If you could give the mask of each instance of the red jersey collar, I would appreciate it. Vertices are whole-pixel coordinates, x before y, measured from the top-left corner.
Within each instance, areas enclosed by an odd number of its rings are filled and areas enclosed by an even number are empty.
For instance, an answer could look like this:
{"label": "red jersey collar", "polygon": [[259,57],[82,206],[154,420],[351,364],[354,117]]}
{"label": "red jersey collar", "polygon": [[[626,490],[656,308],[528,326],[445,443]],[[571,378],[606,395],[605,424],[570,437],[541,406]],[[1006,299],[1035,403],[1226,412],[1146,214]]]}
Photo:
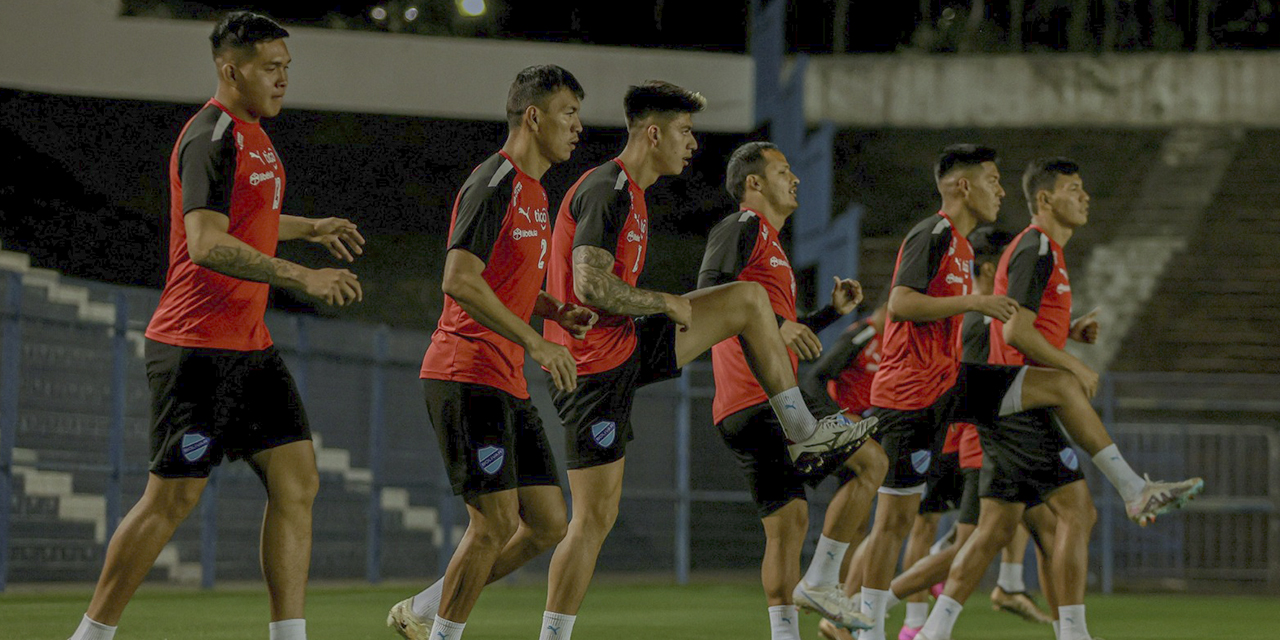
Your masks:
{"label": "red jersey collar", "polygon": [[1045,237],[1048,239],[1053,247],[1061,250],[1060,246],[1046,230],[1036,224],[1032,224],[1027,228],[1037,230]]}
{"label": "red jersey collar", "polygon": [[632,185],[636,184],[624,163],[618,158],[616,157],[611,160],[619,166],[627,177],[628,182]]}
{"label": "red jersey collar", "polygon": [[529,177],[520,167],[508,153],[504,150],[499,150],[498,154],[505,158],[520,175],[527,177]]}
{"label": "red jersey collar", "polygon": [[749,207],[741,207],[739,212],[748,212],[754,215],[766,225],[776,236],[780,233],[779,229],[774,227],[765,215]]}

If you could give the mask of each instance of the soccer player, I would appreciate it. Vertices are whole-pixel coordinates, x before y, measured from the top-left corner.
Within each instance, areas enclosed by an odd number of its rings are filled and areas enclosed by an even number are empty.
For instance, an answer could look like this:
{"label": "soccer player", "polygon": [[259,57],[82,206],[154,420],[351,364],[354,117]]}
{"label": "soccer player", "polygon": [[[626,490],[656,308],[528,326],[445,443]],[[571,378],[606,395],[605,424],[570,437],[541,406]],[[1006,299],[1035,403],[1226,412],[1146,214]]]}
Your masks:
{"label": "soccer player", "polygon": [[551,233],[547,195],[539,180],[552,164],[568,160],[582,130],[578,112],[585,92],[572,74],[556,65],[542,65],[521,70],[510,87],[506,108],[509,131],[504,147],[472,171],[455,200],[442,285],[446,303],[421,369],[425,400],[455,494],[464,497],[470,523],[441,580],[419,594],[392,607],[386,624],[410,640],[454,640],[461,638],[467,619],[485,584],[505,576],[562,539],[566,525],[565,505],[556,464],[540,419],[530,399],[523,370],[525,352],[548,370],[555,389],[567,393],[575,388],[577,376],[569,349],[546,340],[528,323],[535,314],[579,340],[596,320],[596,313],[571,303],[563,303],[542,291]]}
{"label": "soccer player", "polygon": [[[711,348],[716,391],[713,402],[713,417],[724,441],[737,456],[748,483],[765,531],[766,543],[762,566],[762,581],[767,598],[772,640],[800,640],[796,605],[816,612],[848,629],[867,626],[856,602],[844,595],[838,576],[847,548],[865,522],[887,463],[882,449],[870,441],[845,460],[829,459],[830,465],[807,475],[799,473],[785,455],[786,437],[763,389],[752,373],[739,340],[727,339]],[[797,318],[795,278],[787,255],[780,244],[780,230],[797,208],[796,189],[799,182],[782,152],[770,142],[749,142],[731,155],[726,172],[726,190],[741,203],[739,211],[724,218],[710,233],[699,276],[700,290],[737,281],[761,283],[785,336],[791,335],[792,367],[798,365],[798,355],[814,357],[821,346],[815,333],[854,309],[861,298],[860,284],[836,278],[830,305],[804,318]],[[800,556],[809,525],[806,486],[816,484],[842,464],[856,476],[840,487],[827,510],[817,548],[808,570],[800,577]],[[831,413],[839,409],[823,394],[811,398],[813,406],[827,405]]]}
{"label": "soccer player", "polygon": [[[884,640],[883,621],[897,550],[917,510],[931,458],[930,443],[939,429],[955,420],[989,425],[998,418],[1033,409],[1053,408],[1068,433],[1094,455],[1108,455],[1123,462],[1113,448],[1097,447],[1106,430],[1088,401],[1097,386],[1059,368],[960,364],[956,353],[962,313],[975,310],[1002,322],[1012,319],[1019,309],[1017,301],[1005,295],[979,295],[972,292],[972,249],[965,237],[978,223],[995,221],[1003,195],[993,149],[972,145],[956,145],[945,149],[935,168],[935,178],[943,201],[940,213],[920,222],[908,235],[900,250],[890,297],[882,364],[873,383],[872,402],[881,421],[879,439],[891,461],[868,544],[862,608],[876,620],[876,628],[864,633],[864,640]],[[1130,503],[1129,516],[1141,524],[1182,503],[1203,485],[1198,479],[1177,483],[1145,481],[1128,471],[1137,481],[1137,497]],[[1131,485],[1112,479],[1123,496]],[[935,607],[934,616],[953,607]]]}
{"label": "soccer player", "polygon": [[552,558],[542,639],[568,640],[601,547],[617,516],[627,443],[633,438],[630,415],[635,391],[641,386],[677,376],[681,367],[726,338],[737,336],[744,342],[752,370],[764,387],[787,436],[789,457],[800,467],[811,468],[831,456],[846,456],[865,438],[875,421],[852,422],[837,413],[817,421],[806,407],[767,295],[759,283],[736,282],[679,296],[636,288],[648,247],[648,214],[643,192],[662,176],[680,174],[697,146],[692,131],[692,116],[705,107],[703,96],[666,82],[653,81],[629,88],[623,100],[629,141],[618,157],[589,171],[571,187],[559,209],[549,258],[547,291],[560,299],[585,304],[601,313],[596,329],[579,341],[554,324],[544,329],[549,340],[568,346],[576,362],[579,385],[573,390],[552,389],[551,396],[566,430],[568,476],[573,500],[573,517]]}
{"label": "soccer player", "polygon": [[[880,358],[880,340],[883,332],[886,307],[882,303],[867,317],[852,324],[843,331],[832,348],[822,351],[802,378],[802,390],[814,398],[826,394],[845,410],[853,414],[862,415],[871,409],[870,396],[871,382],[879,366]],[[808,356],[809,352],[799,351],[800,356]],[[797,347],[804,349],[807,345],[800,343]],[[804,359],[814,360],[811,356]]]}
{"label": "soccer player", "polygon": [[93,598],[72,640],[110,640],[128,602],[177,528],[198,501],[213,468],[225,458],[246,460],[266,486],[268,498],[261,534],[261,561],[270,603],[269,635],[272,640],[305,639],[304,601],[311,549],[311,507],[319,484],[309,425],[296,387],[273,343],[263,319],[270,286],[286,287],[339,306],[359,300],[363,293],[355,275],[344,269],[311,269],[274,257],[279,240],[304,239],[321,244],[339,258],[351,261],[364,242],[353,223],[337,218],[313,220],[280,214],[286,172],[260,121],[280,113],[291,59],[283,38],[289,34],[271,19],[247,11],[224,15],[210,36],[218,83],[216,93],[184,127],[170,157],[170,263],[160,303],[146,331],[146,367],[152,395],[151,471],[142,497],[126,515],[111,540]]}
{"label": "soccer player", "polygon": [[[1096,514],[1073,447],[1056,425],[1052,412],[1042,409],[1002,417],[979,427],[988,460],[984,467],[981,486],[982,506],[978,529],[959,552],[951,568],[944,594],[918,638],[947,639],[964,602],[975,588],[979,575],[998,549],[1007,543],[1026,506],[1041,501],[1053,512],[1056,522],[1046,595],[1058,607],[1054,633],[1062,640],[1089,640],[1083,602],[1088,566],[1088,542]],[[1076,163],[1064,158],[1033,159],[1022,176],[1023,191],[1032,215],[1032,224],[1020,234],[1002,256],[996,275],[995,292],[1012,296],[1019,306],[1012,318],[990,323],[991,363],[1014,365],[1031,363],[1067,371],[1087,385],[1089,368],[1063,350],[1068,339],[1093,343],[1098,327],[1091,314],[1071,322],[1071,290],[1062,249],[1076,230],[1087,222],[1089,198]],[[1173,486],[1176,506],[1191,497],[1203,483],[1196,478]]]}

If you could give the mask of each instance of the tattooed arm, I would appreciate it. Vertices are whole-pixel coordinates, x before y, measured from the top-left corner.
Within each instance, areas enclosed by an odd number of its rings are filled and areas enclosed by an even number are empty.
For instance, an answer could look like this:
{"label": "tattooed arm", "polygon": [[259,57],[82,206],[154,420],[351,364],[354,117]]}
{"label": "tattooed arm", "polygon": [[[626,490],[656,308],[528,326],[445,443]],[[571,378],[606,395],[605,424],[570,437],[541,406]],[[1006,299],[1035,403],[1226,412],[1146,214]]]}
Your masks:
{"label": "tattooed arm", "polygon": [[668,315],[674,322],[687,327],[691,319],[691,309],[688,300],[679,296],[632,287],[613,274],[614,256],[602,248],[581,244],[573,249],[574,290],[579,299],[591,306],[612,314],[636,316],[662,313]]}
{"label": "tattooed arm", "polygon": [[296,290],[321,299],[330,304],[340,306],[362,299],[362,291],[356,275],[345,269],[309,269],[288,261],[267,255],[228,233],[229,219],[225,214],[205,209],[194,209],[184,216],[188,253],[195,264],[227,276]]}

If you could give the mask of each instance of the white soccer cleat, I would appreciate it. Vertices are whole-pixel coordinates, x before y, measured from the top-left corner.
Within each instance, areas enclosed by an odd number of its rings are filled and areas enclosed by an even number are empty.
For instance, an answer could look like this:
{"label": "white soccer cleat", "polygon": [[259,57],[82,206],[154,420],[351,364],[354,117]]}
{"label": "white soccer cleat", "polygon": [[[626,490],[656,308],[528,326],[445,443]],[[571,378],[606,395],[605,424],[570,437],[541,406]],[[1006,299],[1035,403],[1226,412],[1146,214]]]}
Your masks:
{"label": "white soccer cleat", "polygon": [[1146,485],[1139,496],[1126,504],[1126,515],[1134,522],[1144,527],[1155,521],[1156,517],[1171,510],[1183,507],[1191,499],[1203,491],[1204,483],[1202,478],[1196,477],[1178,482],[1154,481],[1144,474]]}
{"label": "white soccer cleat", "polygon": [[390,609],[386,622],[387,626],[408,640],[429,640],[431,623],[418,618],[412,611],[413,596],[405,600],[399,602]]}
{"label": "white soccer cleat", "polygon": [[851,630],[861,630],[873,628],[873,621],[861,612],[859,602],[847,596],[839,585],[815,588],[808,586],[802,579],[793,590],[793,600],[798,607],[817,613],[840,627]]}
{"label": "white soccer cleat", "polygon": [[842,464],[848,456],[869,439],[874,433],[878,424],[878,418],[873,416],[855,423],[840,412],[823,417],[819,420],[814,432],[807,440],[788,445],[788,452],[795,467],[803,474],[808,475],[822,470],[833,462],[837,465]]}

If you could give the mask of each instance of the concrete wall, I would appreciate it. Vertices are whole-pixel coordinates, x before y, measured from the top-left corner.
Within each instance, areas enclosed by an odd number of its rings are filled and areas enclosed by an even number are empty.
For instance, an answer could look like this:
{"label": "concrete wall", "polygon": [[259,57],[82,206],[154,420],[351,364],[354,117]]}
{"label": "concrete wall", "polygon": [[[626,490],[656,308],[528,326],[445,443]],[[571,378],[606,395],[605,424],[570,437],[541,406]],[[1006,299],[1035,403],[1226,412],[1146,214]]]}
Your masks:
{"label": "concrete wall", "polygon": [[[533,63],[557,63],[573,72],[588,91],[582,117],[588,125],[622,126],[621,99],[627,85],[654,78],[667,80],[702,92],[709,100],[708,109],[696,119],[699,129],[736,132],[752,129],[753,66],[749,57],[741,55],[509,41],[433,37],[292,27],[288,43],[293,58],[287,107],[482,120],[503,120],[506,91],[517,70]],[[198,103],[211,96],[216,83],[207,40],[212,24],[207,22],[119,17],[118,0],[5,0],[0,3],[0,86],[51,93]]]}
{"label": "concrete wall", "polygon": [[1194,124],[1216,125],[1280,126],[1280,52],[1230,52],[1205,54],[1135,54],[1100,56],[1067,54],[960,56],[882,55],[842,56],[813,59],[806,80],[806,116],[811,122],[827,118],[844,127],[1026,127],[1055,126],[1162,127]]}

